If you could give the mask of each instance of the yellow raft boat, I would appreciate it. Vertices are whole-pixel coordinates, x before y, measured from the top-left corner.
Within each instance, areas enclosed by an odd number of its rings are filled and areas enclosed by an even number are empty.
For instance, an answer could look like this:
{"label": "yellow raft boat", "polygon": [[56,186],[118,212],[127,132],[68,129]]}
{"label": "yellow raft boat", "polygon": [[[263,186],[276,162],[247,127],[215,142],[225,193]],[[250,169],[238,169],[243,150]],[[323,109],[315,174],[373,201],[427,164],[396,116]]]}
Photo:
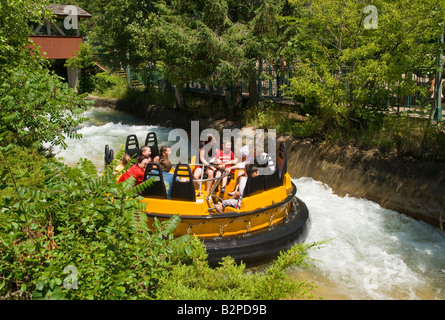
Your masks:
{"label": "yellow raft boat", "polygon": [[[181,221],[175,232],[176,236],[188,234],[198,237],[204,241],[208,254],[208,260],[211,265],[215,265],[225,256],[229,255],[237,261],[242,261],[248,264],[256,264],[264,262],[276,257],[280,251],[288,249],[295,243],[300,243],[304,241],[307,235],[310,220],[307,207],[296,195],[297,190],[287,170],[287,154],[285,144],[281,142],[277,156],[281,158],[277,163],[283,163],[282,169],[275,166],[274,173],[267,175],[251,175],[257,164],[249,164],[246,168],[248,176],[243,198],[239,209],[227,206],[223,212],[217,211],[217,203],[230,198],[229,193],[234,190],[236,183],[235,179],[230,180],[223,193],[217,191],[222,179],[227,173],[218,178],[193,180],[192,168],[203,164],[175,164],[173,183],[171,187],[171,198],[167,199],[165,186],[160,169],[157,164],[151,163],[147,166],[145,178],[158,176],[152,185],[146,189],[142,195],[147,204],[146,211],[150,227],[156,217],[161,222],[169,219],[174,215],[180,215]],[[136,152],[129,149],[129,141],[133,141],[133,149],[138,149],[138,143],[134,143],[134,138],[127,139],[126,152],[131,153]],[[205,191],[204,185],[208,180],[213,180],[213,186],[209,192]],[[105,162],[111,162],[110,151],[106,146]],[[154,144],[150,147],[156,154],[158,145]],[[202,188],[195,188],[196,184],[201,184]],[[178,181],[175,177],[180,177],[182,181]]]}

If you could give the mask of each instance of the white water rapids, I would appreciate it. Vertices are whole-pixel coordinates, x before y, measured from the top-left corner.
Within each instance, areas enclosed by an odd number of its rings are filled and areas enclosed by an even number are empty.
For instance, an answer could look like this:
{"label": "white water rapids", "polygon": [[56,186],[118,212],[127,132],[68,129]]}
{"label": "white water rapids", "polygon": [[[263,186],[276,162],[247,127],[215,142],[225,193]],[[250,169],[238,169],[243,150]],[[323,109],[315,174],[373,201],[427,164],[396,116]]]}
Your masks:
{"label": "white water rapids", "polygon": [[311,271],[309,277],[322,288],[320,294],[337,299],[445,299],[445,233],[425,223],[417,221],[397,212],[385,209],[371,201],[349,197],[338,197],[327,185],[309,178],[301,178],[294,181],[298,189],[297,194],[306,204],[309,210],[312,224],[306,243],[331,239],[327,244],[311,253],[311,257],[317,260],[317,269]]}
{"label": "white water rapids", "polygon": [[[292,179],[298,188],[297,196],[305,202],[309,210],[311,222],[311,227],[306,242],[311,242],[331,239],[328,243],[311,252],[310,256],[315,259],[316,268],[310,271],[294,270],[289,271],[293,277],[313,282],[319,287],[313,291],[315,296],[322,296],[329,299],[445,299],[445,233],[425,223],[416,221],[402,214],[383,208],[371,201],[349,197],[339,197],[326,185],[307,177]],[[68,150],[54,150],[68,165],[75,165],[80,158],[87,158],[94,162],[98,170],[102,170],[104,166],[104,148],[107,143],[117,154],[123,145],[128,134],[137,134],[140,143],[144,142],[146,134],[151,130],[157,133],[159,144],[168,144],[167,139],[168,133],[171,129],[155,125],[145,125],[132,116],[114,110],[99,108],[94,108],[86,113],[92,119],[78,128],[78,133],[82,133],[84,139],[76,140],[67,140]]]}

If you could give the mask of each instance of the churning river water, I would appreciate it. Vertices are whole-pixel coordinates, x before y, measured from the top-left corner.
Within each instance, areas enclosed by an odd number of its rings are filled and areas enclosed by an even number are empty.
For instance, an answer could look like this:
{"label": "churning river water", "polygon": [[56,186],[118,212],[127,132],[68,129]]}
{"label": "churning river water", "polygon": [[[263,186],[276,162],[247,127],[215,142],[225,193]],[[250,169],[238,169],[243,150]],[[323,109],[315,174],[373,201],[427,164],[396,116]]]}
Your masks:
{"label": "churning river water", "polygon": [[[309,210],[311,222],[310,230],[306,242],[329,240],[325,245],[311,251],[310,257],[315,259],[315,268],[308,270],[290,269],[289,274],[294,278],[313,282],[317,287],[312,292],[315,297],[321,296],[328,299],[380,299],[384,300],[431,299],[445,300],[445,233],[425,223],[417,221],[397,212],[385,209],[372,201],[350,197],[338,197],[330,187],[309,177],[295,177],[293,181],[297,187],[297,196],[305,202]],[[140,142],[144,142],[147,132],[153,131],[157,133],[159,144],[168,143],[168,134],[171,129],[156,125],[147,125],[130,115],[106,108],[93,108],[85,114],[92,118],[77,129],[84,136],[80,140],[68,139],[68,150],[55,150],[58,157],[69,165],[75,165],[80,158],[86,158],[93,161],[99,171],[104,169],[104,149],[106,143],[117,153],[124,144],[127,134],[136,134]]]}

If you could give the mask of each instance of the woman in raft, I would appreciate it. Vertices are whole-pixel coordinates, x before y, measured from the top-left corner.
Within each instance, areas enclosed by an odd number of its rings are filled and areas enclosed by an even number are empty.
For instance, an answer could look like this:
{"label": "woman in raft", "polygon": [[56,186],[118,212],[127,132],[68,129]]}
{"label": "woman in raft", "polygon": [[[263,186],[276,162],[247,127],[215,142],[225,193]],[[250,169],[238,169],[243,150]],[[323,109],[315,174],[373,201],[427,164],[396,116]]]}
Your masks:
{"label": "woman in raft", "polygon": [[126,180],[131,176],[133,176],[136,180],[135,186],[143,182],[144,180],[145,169],[147,165],[150,161],[150,158],[140,155],[137,159],[137,163],[134,164],[124,173],[122,175],[118,180],[118,183],[122,182]]}

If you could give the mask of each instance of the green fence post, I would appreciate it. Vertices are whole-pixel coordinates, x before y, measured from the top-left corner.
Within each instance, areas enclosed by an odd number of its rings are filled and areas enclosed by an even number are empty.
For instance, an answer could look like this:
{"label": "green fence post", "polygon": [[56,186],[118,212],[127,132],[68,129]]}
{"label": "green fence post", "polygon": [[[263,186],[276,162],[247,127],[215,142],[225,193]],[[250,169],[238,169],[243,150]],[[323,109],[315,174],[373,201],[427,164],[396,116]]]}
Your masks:
{"label": "green fence post", "polygon": [[292,92],[291,88],[290,90],[291,78],[293,77],[292,70],[292,66],[293,65],[289,64],[289,72],[288,76],[289,76],[288,80],[289,92]]}
{"label": "green fence post", "polygon": [[127,75],[127,81],[129,86],[131,87],[131,81],[130,72],[131,72],[129,63],[130,57],[128,50],[126,53],[127,63],[126,67],[125,67]]}
{"label": "green fence post", "polygon": [[[411,95],[407,95],[409,96],[406,96],[405,107],[409,109],[410,109],[411,105]],[[408,75],[408,79],[411,80],[412,80],[412,73],[409,73]]]}
{"label": "green fence post", "polygon": [[273,96],[273,86],[272,88],[273,84],[271,79],[272,73],[272,67],[269,63],[269,95],[272,96]]}
{"label": "green fence post", "polygon": [[262,82],[261,78],[262,70],[262,60],[259,60],[258,79],[257,77],[258,85],[258,101],[261,101],[262,99]]}
{"label": "green fence post", "polygon": [[[435,92],[434,100],[435,98],[435,110],[434,119],[438,121],[442,121],[442,110],[441,103],[442,97],[441,99],[442,93],[442,67],[444,55],[443,57],[443,51],[441,50],[438,57],[438,65],[439,69],[436,73],[435,82],[434,94]],[[442,44],[444,43],[444,34],[443,32],[439,39],[439,43]]]}

